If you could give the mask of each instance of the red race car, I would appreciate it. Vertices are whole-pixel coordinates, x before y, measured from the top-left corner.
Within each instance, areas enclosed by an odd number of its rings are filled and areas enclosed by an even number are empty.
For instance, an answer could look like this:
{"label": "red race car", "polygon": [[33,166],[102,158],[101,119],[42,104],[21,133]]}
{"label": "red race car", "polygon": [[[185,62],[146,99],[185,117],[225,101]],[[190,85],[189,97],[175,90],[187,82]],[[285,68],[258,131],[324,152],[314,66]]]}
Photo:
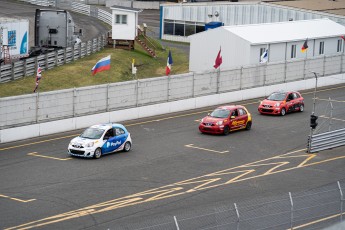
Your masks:
{"label": "red race car", "polygon": [[304,99],[300,93],[295,91],[278,91],[271,94],[261,102],[258,108],[259,113],[262,114],[268,114],[279,115],[284,116],[286,113],[291,112],[298,111],[303,112],[304,110]]}
{"label": "red race car", "polygon": [[199,129],[201,133],[222,134],[227,135],[231,131],[243,129],[250,130],[252,123],[252,119],[251,115],[245,107],[240,105],[226,105],[217,108],[211,113],[202,119],[199,125]]}

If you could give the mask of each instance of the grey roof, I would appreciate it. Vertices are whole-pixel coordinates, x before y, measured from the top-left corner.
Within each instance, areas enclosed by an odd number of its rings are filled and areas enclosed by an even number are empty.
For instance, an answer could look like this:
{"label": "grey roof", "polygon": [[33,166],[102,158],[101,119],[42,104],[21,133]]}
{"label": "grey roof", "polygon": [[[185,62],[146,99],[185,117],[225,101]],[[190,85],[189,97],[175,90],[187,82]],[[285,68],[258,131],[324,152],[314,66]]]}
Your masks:
{"label": "grey roof", "polygon": [[312,39],[332,37],[338,36],[345,35],[345,27],[331,20],[325,18],[323,19],[305,20],[282,22],[273,23],[255,24],[244,25],[236,26],[227,26],[221,27],[224,29],[248,41],[253,44],[258,44],[273,43],[295,41],[308,39]]}
{"label": "grey roof", "polygon": [[118,9],[126,11],[141,12],[142,12],[142,9],[133,8],[131,7],[127,7],[115,5],[114,5],[109,8],[114,9]]}

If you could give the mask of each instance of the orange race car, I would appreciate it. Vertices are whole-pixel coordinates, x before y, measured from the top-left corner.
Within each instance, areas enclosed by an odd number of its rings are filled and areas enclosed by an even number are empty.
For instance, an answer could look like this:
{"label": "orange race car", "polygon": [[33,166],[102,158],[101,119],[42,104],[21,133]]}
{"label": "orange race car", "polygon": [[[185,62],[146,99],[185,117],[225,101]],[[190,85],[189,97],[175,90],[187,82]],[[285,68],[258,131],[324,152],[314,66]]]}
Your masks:
{"label": "orange race car", "polygon": [[295,91],[278,91],[271,94],[261,102],[258,108],[259,113],[262,114],[268,114],[279,115],[284,116],[286,113],[291,112],[298,111],[303,112],[304,110],[304,99],[300,93]]}
{"label": "orange race car", "polygon": [[217,108],[211,113],[202,119],[199,125],[199,129],[201,133],[222,134],[227,135],[231,131],[243,129],[250,130],[252,123],[252,119],[251,115],[245,107],[240,105],[225,105]]}

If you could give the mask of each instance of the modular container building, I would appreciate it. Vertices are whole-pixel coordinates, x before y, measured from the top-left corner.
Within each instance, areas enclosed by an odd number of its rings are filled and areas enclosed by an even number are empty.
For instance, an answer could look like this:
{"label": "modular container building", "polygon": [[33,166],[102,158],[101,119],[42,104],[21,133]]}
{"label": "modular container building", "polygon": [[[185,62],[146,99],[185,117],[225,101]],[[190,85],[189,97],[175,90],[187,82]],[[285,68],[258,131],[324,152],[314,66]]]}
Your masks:
{"label": "modular container building", "polygon": [[[344,52],[344,40],[342,37],[345,33],[345,27],[329,19],[315,19],[313,20],[306,20],[272,23],[256,24],[236,26],[225,26],[209,30],[190,36],[190,47],[189,70],[193,72],[212,70],[219,50],[221,49],[222,63],[220,68],[224,70],[239,68],[247,66],[259,65],[262,54],[267,50],[268,54],[267,62],[282,62],[296,59],[309,58],[320,56],[340,54]],[[308,48],[304,53],[301,49],[306,41]]]}
{"label": "modular container building", "polygon": [[16,59],[28,56],[29,48],[29,20],[25,19],[1,18],[0,19],[0,56],[2,60],[7,51],[4,51],[7,49],[11,59]]}

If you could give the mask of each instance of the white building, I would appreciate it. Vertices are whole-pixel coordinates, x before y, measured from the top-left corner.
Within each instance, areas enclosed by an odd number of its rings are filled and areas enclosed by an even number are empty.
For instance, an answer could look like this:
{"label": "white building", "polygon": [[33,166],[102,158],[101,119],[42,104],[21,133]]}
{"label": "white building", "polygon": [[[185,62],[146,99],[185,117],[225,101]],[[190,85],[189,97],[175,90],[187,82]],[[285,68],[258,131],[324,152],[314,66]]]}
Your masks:
{"label": "white building", "polygon": [[[328,55],[344,52],[344,40],[340,37],[345,34],[345,27],[329,19],[317,19],[313,20],[307,20],[260,24],[253,24],[237,26],[227,26],[221,27],[196,34],[190,36],[190,46],[189,71],[203,71],[212,69],[219,50],[221,46],[221,54],[223,62],[220,69],[231,69],[240,67],[260,64],[260,57],[266,48],[268,51],[268,62],[279,62],[303,58],[308,58],[321,55]],[[301,49],[307,38],[308,47],[307,52],[301,52]]]}
{"label": "white building", "polygon": [[111,6],[110,8],[112,11],[112,39],[115,40],[121,40],[134,41],[137,35],[138,15],[142,10],[128,7],[116,6]]}
{"label": "white building", "polygon": [[161,4],[160,11],[161,16],[160,23],[160,39],[184,42],[189,42],[189,36],[193,34],[205,31],[205,24],[210,22],[217,21],[224,23],[225,26],[229,26],[251,24],[270,23],[290,21],[306,20],[328,18],[345,26],[345,17],[337,15],[315,11],[300,9],[262,2],[263,1],[249,2],[228,2],[223,1],[219,2],[206,2],[175,4],[169,3],[165,4]]}

